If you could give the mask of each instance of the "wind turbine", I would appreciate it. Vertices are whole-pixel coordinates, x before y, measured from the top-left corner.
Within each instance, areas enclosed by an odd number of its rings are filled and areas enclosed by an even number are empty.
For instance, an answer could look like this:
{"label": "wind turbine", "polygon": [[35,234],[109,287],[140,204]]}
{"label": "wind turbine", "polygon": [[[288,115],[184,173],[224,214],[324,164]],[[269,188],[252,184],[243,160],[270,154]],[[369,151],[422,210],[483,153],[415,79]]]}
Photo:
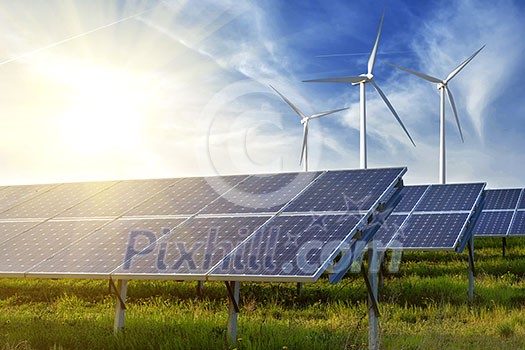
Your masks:
{"label": "wind turbine", "polygon": [[311,119],[315,119],[348,109],[346,108],[338,109],[320,113],[307,116],[300,111],[295,105],[276,89],[271,85],[269,86],[290,106],[301,119],[301,124],[303,124],[303,138],[302,147],[301,151],[300,164],[302,164],[304,159],[304,171],[308,171],[308,149],[307,145],[308,129],[308,123]]}
{"label": "wind turbine", "polygon": [[463,135],[456,107],[453,96],[447,84],[486,46],[484,45],[464,61],[458,66],[443,80],[421,73],[399,66],[389,63],[388,64],[426,80],[437,84],[437,87],[440,91],[440,152],[439,175],[439,184],[446,184],[446,165],[445,142],[445,92],[447,93],[449,102],[454,113],[456,121],[462,142],[464,142]]}
{"label": "wind turbine", "polygon": [[399,116],[386,96],[375,82],[374,79],[373,70],[384,19],[384,11],[383,11],[376,39],[368,63],[368,73],[357,76],[334,78],[329,78],[310,80],[306,80],[303,82],[326,82],[349,83],[353,85],[360,85],[360,168],[365,169],[367,168],[367,153],[366,130],[366,84],[371,83],[390,110],[414,146],[416,146],[412,138],[402,122]]}

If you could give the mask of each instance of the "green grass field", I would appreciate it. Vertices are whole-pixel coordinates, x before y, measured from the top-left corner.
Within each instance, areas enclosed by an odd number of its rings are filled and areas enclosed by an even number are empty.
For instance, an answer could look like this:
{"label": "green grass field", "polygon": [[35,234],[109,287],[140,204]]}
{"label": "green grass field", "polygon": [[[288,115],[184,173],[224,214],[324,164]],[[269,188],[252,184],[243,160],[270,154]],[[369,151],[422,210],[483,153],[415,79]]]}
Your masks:
{"label": "green grass field", "polygon": [[[226,329],[228,309],[227,293],[223,283],[206,283],[204,297],[196,297],[196,282],[134,281],[129,283],[125,330],[117,337],[113,335],[114,297],[108,294],[107,281],[14,279],[1,279],[0,284],[0,349],[226,349]],[[381,349],[525,349],[525,239],[513,239],[508,242],[507,257],[501,257],[501,239],[477,239],[476,244],[476,272],[475,301],[469,304],[467,289],[467,253],[405,253],[398,273],[386,276],[380,295],[380,329]],[[367,347],[367,322],[366,289],[361,275],[349,275],[337,285],[330,285],[325,278],[304,287],[303,294],[298,298],[294,284],[242,284],[241,289],[241,311],[239,322],[237,349],[363,349]]]}

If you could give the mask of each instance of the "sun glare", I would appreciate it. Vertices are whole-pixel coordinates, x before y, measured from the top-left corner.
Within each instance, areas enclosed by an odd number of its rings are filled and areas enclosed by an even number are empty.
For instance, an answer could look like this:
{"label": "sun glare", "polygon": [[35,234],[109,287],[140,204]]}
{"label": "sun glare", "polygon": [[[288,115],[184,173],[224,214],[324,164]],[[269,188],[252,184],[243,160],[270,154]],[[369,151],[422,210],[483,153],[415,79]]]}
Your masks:
{"label": "sun glare", "polygon": [[106,71],[82,76],[75,79],[70,102],[61,120],[62,133],[67,146],[83,153],[93,153],[136,148],[140,142],[140,126],[142,117],[139,94],[125,78],[113,72]]}

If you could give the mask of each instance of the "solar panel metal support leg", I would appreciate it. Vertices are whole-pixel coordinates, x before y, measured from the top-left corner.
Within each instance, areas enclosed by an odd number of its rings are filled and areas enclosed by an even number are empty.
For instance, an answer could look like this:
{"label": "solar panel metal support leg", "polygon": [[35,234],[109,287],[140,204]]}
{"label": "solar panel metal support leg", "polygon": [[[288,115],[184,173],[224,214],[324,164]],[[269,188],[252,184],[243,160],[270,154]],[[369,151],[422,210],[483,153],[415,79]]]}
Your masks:
{"label": "solar panel metal support leg", "polygon": [[503,237],[502,240],[502,256],[504,257],[506,256],[506,252],[507,242],[506,237]]}
{"label": "solar panel metal support leg", "polygon": [[117,297],[114,324],[114,334],[117,335],[124,327],[124,323],[125,313],[126,307],[125,302],[127,294],[127,280],[118,280],[116,284],[110,278],[110,288],[113,288],[114,292],[115,292]]}
{"label": "solar panel metal support leg", "polygon": [[200,297],[202,297],[204,293],[204,281],[198,281],[196,289],[197,289],[197,295]]}
{"label": "solar panel metal support leg", "polygon": [[299,298],[302,294],[303,287],[303,283],[298,282],[296,287],[297,289],[297,295]]}
{"label": "solar panel metal support leg", "polygon": [[368,291],[368,310],[369,332],[368,342],[370,350],[379,350],[378,319],[379,315],[378,302],[378,281],[379,259],[374,241],[369,245],[368,254],[368,273],[364,273]]}
{"label": "solar panel metal support leg", "polygon": [[238,315],[240,311],[239,306],[240,286],[240,282],[225,282],[227,288],[230,301],[227,330],[227,334],[229,345],[233,347],[236,345],[237,337],[237,327]]}
{"label": "solar panel metal support leg", "polygon": [[471,236],[468,243],[469,269],[468,273],[469,277],[469,301],[472,302],[474,298],[474,278],[475,274],[474,261],[474,235],[471,235]]}

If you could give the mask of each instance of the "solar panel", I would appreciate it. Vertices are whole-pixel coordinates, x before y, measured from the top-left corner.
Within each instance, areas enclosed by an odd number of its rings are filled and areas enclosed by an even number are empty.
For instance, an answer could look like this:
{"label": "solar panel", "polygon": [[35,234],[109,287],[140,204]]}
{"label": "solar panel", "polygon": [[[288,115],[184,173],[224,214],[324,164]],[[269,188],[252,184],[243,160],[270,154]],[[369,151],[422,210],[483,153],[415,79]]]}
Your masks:
{"label": "solar panel", "polygon": [[406,171],[406,168],[391,168],[389,169],[374,169],[343,171],[330,171],[322,175],[319,179],[284,210],[286,212],[348,212],[367,211],[374,205],[387,190],[392,188]]}
{"label": "solar panel", "polygon": [[56,184],[52,185],[33,185],[13,186],[5,187],[0,193],[0,211],[3,211],[12,207],[29,199],[37,196],[57,186]]}
{"label": "solar panel", "polygon": [[229,176],[227,177],[193,178],[184,178],[180,179],[172,186],[154,196],[138,206],[127,212],[125,216],[152,216],[181,215],[190,216],[195,214],[202,210],[205,206],[212,202],[243,180],[248,176]]}
{"label": "solar panel", "polygon": [[506,236],[510,224],[514,214],[514,211],[489,211],[487,212],[481,212],[474,225],[473,230],[474,234],[478,236]]}
{"label": "solar panel", "polygon": [[525,211],[517,211],[513,222],[509,232],[509,235],[525,235]]}
{"label": "solar panel", "polygon": [[38,218],[47,219],[55,216],[65,210],[70,208],[76,204],[114,185],[117,182],[93,182],[91,183],[73,183],[61,184],[45,192],[34,198],[12,208],[0,214],[0,219],[27,218]]}
{"label": "solar panel", "polygon": [[153,196],[164,189],[178,181],[174,179],[160,179],[158,180],[134,180],[122,181],[75,206],[59,215],[60,218],[105,217],[109,217],[113,218],[122,215],[132,208]]}
{"label": "solar panel", "polygon": [[184,221],[181,219],[119,219],[88,235],[85,235],[79,240],[32,268],[27,274],[42,275],[67,274],[71,275],[78,274],[95,276],[100,275],[107,275],[125,261],[128,256],[146,254],[143,250]]}
{"label": "solar panel", "polygon": [[[91,276],[95,278],[106,278],[111,274],[133,278],[206,279],[213,267],[229,268],[225,258],[229,256],[241,264],[247,248],[251,248],[247,263],[259,258],[266,262],[271,257],[280,270],[242,270],[242,277],[258,280],[314,281],[352,240],[358,228],[363,227],[379,204],[388,201],[407,168],[343,171],[169,179],[4,187],[0,188],[0,199],[6,207],[0,214],[0,276],[38,276],[42,277]],[[274,241],[272,237],[277,237],[276,256],[267,255],[263,248]],[[226,279],[219,273],[215,273],[213,279]],[[284,214],[283,208],[292,207]]]}
{"label": "solar panel", "polygon": [[436,185],[432,185],[425,194],[425,195],[417,206],[415,211],[420,212],[433,212],[456,211],[471,211],[473,207],[478,201],[485,184],[479,183],[474,183],[470,184],[458,184]]}
{"label": "solar panel", "polygon": [[168,275],[183,279],[188,277],[203,276],[223,258],[267,221],[270,216],[257,216],[255,217],[216,217],[194,218],[188,220],[179,226],[154,245],[156,249],[146,254],[137,254],[128,257],[123,265],[114,271],[114,275],[127,276]]}
{"label": "solar panel", "polygon": [[379,248],[385,248],[385,243],[389,242],[386,249],[442,250],[462,249],[468,223],[481,201],[483,191],[485,184],[473,183],[475,184],[459,184],[431,185],[426,189],[422,186],[408,186],[400,190],[398,195],[392,198],[393,203],[401,197],[396,207],[377,232],[374,237]]}
{"label": "solar panel", "polygon": [[82,221],[48,221],[41,224],[0,244],[0,274],[6,274],[15,272],[22,273],[84,236],[102,226],[106,222],[100,220]]}
{"label": "solar panel", "polygon": [[19,222],[13,221],[11,222],[0,222],[0,243],[6,241],[31,228],[39,224],[41,221],[23,221]]}
{"label": "solar panel", "polygon": [[458,233],[464,231],[469,214],[463,214],[457,213],[453,214],[450,213],[446,214],[421,214],[411,215],[398,231],[398,233],[390,243],[388,248],[395,249],[420,248],[421,249],[436,249],[451,250],[455,249],[458,238]]}
{"label": "solar panel", "polygon": [[392,239],[398,231],[401,226],[408,216],[409,215],[402,215],[395,214],[388,216],[376,233],[374,235],[373,239],[376,243],[376,248],[381,249],[386,248],[388,244]]}
{"label": "solar panel", "polygon": [[219,199],[213,202],[202,211],[203,214],[219,214],[242,213],[274,213],[278,211],[294,198],[319,176],[319,172],[288,173],[269,175],[253,175],[226,193]]}
{"label": "solar panel", "polygon": [[497,190],[489,190],[485,191],[485,202],[483,206],[483,210],[511,209],[514,210],[516,207],[521,191],[521,189],[499,189]]}
{"label": "solar panel", "polygon": [[359,215],[317,215],[286,216],[280,216],[274,219],[254,234],[237,249],[219,264],[210,274],[210,278],[233,277],[234,279],[265,280],[273,279],[278,280],[285,280],[290,277],[302,276],[315,280],[323,270],[323,264],[340,251],[342,242],[348,242],[355,233],[358,225],[363,217]]}
{"label": "solar panel", "polygon": [[400,199],[396,205],[393,211],[395,213],[404,212],[408,213],[412,211],[421,198],[425,192],[429,187],[428,185],[421,185],[419,186],[405,186],[400,190],[398,195]]}
{"label": "solar panel", "polygon": [[485,191],[485,199],[481,213],[475,224],[473,231],[475,236],[481,237],[488,236],[504,237],[507,235],[525,235],[525,229],[521,220],[522,218],[520,206],[523,201],[525,189],[494,189]]}

